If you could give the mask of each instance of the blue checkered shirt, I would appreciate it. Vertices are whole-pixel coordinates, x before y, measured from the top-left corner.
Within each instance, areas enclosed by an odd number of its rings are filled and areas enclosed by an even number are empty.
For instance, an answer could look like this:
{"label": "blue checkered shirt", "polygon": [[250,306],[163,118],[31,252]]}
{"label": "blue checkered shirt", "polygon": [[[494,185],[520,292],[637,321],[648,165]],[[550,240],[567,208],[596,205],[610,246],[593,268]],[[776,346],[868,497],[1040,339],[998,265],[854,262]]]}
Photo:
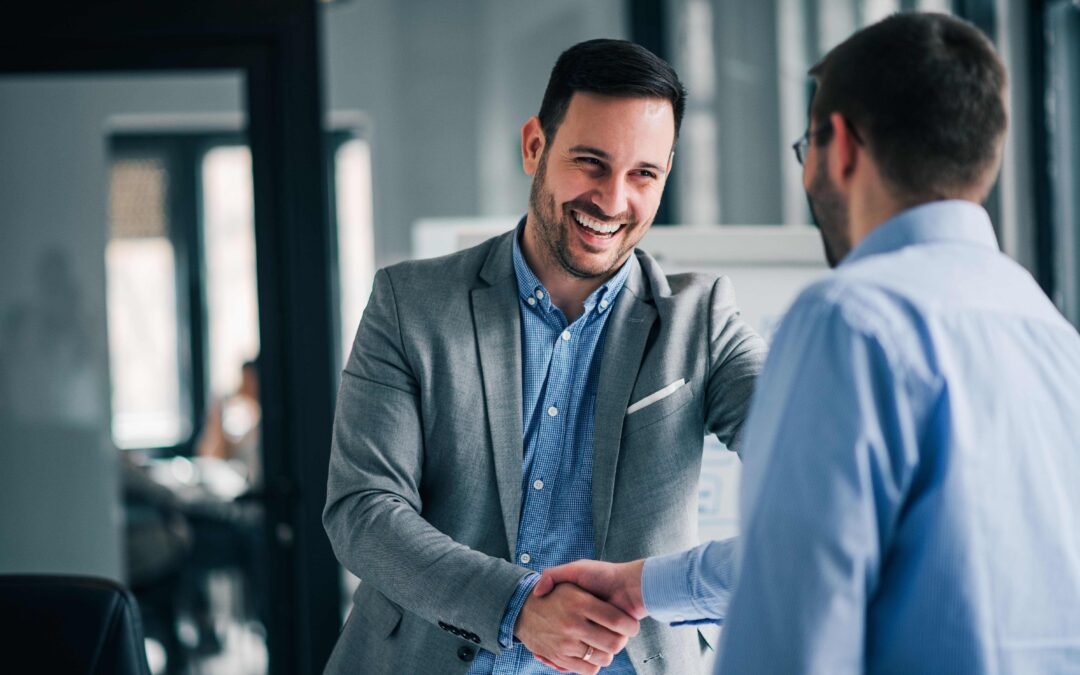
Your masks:
{"label": "blue checkered shirt", "polygon": [[[516,547],[516,563],[538,573],[546,568],[595,556],[592,516],[592,464],[596,390],[603,350],[604,326],[629,272],[628,263],[584,301],[584,312],[570,325],[562,311],[552,304],[548,293],[524,260],[518,239],[523,228],[520,224],[513,244],[513,260],[518,288],[522,335],[523,431],[522,507]],[[497,657],[490,651],[479,650],[469,675],[558,673],[542,665],[524,645],[513,640],[513,631],[519,612],[540,575],[534,574],[522,578],[508,606],[500,630],[500,641],[507,649]],[[612,675],[631,674],[635,672],[624,650],[603,672]]]}

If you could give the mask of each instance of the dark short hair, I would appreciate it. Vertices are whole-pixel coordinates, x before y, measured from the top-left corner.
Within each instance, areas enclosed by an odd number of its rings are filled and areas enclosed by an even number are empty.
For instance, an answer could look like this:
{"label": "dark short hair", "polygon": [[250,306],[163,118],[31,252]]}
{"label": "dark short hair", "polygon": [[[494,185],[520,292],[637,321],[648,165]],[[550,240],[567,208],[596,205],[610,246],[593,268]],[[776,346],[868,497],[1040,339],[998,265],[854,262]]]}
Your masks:
{"label": "dark short hair", "polygon": [[943,14],[905,13],[893,15],[855,34],[833,49],[809,71],[818,83],[811,107],[811,118],[821,126],[834,111],[841,114],[860,131],[883,175],[903,197],[922,200],[944,198],[978,187],[989,188],[988,173],[996,167],[999,147],[1007,126],[1004,92],[1007,81],[1006,69],[986,36],[969,23]]}
{"label": "dark short hair", "polygon": [[675,71],[669,64],[644,47],[628,41],[609,39],[595,39],[576,44],[562,53],[553,67],[538,115],[546,140],[550,143],[564,118],[573,94],[580,91],[607,96],[631,98],[644,97],[665,99],[671,102],[674,114],[675,134],[677,139],[685,108],[686,92]]}

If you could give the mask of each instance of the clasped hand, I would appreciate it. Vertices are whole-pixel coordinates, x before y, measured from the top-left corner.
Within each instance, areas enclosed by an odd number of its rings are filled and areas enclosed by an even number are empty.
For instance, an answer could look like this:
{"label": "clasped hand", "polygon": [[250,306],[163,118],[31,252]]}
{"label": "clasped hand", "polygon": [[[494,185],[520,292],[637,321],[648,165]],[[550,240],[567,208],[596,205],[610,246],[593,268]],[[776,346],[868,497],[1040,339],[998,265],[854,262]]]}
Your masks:
{"label": "clasped hand", "polygon": [[641,561],[619,564],[583,560],[546,570],[522,609],[514,633],[541,662],[562,672],[572,672],[592,675],[611,663],[613,659],[639,631],[639,619],[646,615],[640,592]]}

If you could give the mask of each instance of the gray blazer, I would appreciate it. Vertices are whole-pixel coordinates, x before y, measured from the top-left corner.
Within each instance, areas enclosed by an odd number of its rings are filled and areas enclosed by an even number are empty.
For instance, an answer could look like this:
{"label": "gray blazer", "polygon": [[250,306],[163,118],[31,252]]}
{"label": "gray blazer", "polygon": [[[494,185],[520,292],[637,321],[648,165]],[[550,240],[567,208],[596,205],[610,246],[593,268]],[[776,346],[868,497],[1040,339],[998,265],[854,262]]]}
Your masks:
{"label": "gray blazer", "polygon": [[[530,571],[513,563],[522,496],[523,431],[520,314],[512,254],[512,232],[443,258],[402,263],[379,271],[340,384],[323,521],[339,561],[362,580],[351,611],[325,673],[466,673],[479,647],[499,654],[498,628],[517,581]],[[697,544],[697,496],[704,435],[710,431],[729,447],[736,448],[754,383],[764,360],[765,344],[740,318],[730,281],[693,274],[665,276],[653,258],[637,249],[626,282],[608,320],[596,403],[592,509],[597,559],[624,561],[685,549]],[[626,649],[638,673],[698,673],[704,641],[695,627],[674,628],[647,618]],[[629,415],[627,407],[682,378],[686,385]]]}

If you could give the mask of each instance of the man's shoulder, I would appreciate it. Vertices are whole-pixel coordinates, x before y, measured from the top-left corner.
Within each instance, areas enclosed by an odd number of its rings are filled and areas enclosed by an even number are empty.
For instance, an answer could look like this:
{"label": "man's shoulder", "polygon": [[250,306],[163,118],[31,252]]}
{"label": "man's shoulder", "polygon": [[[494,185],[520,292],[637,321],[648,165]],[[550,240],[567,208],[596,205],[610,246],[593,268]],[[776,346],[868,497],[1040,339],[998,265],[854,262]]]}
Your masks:
{"label": "man's shoulder", "polygon": [[[903,366],[905,371],[926,382],[933,380],[933,366],[928,357],[933,350],[932,339],[933,331],[927,330],[927,310],[899,284],[865,275],[864,270],[839,269],[806,287],[795,300],[784,319],[784,342],[811,343],[810,333],[817,332],[828,335],[827,342],[858,342],[870,345],[895,367]],[[779,333],[773,348],[780,344]]]}

